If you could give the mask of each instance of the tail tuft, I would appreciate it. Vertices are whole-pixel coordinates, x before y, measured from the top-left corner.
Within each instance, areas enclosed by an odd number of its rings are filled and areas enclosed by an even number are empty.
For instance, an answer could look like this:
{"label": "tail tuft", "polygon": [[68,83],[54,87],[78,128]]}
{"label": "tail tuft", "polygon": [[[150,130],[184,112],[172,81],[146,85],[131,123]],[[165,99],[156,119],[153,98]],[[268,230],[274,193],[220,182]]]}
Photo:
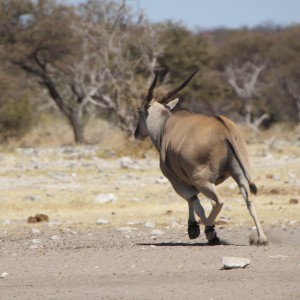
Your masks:
{"label": "tail tuft", "polygon": [[254,183],[250,183],[249,185],[251,193],[255,195],[256,195],[258,190],[255,184]]}

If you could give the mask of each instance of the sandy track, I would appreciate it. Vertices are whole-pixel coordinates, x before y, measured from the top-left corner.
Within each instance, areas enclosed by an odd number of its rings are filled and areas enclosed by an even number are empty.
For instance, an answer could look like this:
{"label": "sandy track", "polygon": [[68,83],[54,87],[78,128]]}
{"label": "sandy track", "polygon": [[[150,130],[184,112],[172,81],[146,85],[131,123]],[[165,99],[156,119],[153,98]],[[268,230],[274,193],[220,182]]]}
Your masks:
{"label": "sandy track", "polygon": [[[294,227],[287,231],[280,229],[272,229],[268,231],[270,238],[270,245],[264,247],[248,246],[249,230],[244,228],[224,229],[219,231],[220,236],[227,237],[230,245],[209,247],[202,236],[197,242],[191,242],[182,231],[170,230],[156,236],[151,233],[153,229],[135,228],[119,231],[115,229],[89,227],[84,231],[75,233],[75,229],[67,230],[58,225],[53,227],[41,225],[38,237],[27,231],[12,235],[1,242],[1,269],[9,273],[8,277],[0,279],[1,299],[158,299],[193,299],[201,297],[203,299],[300,299],[300,258],[299,254],[300,240],[299,228]],[[251,264],[244,269],[222,270],[221,260],[223,256],[245,257],[250,258]]]}
{"label": "sandy track", "polygon": [[[0,157],[0,276],[0,299],[190,299],[300,299],[300,252],[299,199],[300,149],[298,145],[280,144],[271,147],[266,144],[250,145],[250,155],[254,165],[255,177],[260,193],[256,199],[257,209],[270,240],[269,245],[264,247],[249,246],[248,241],[253,225],[241,197],[232,181],[227,182],[219,189],[225,200],[218,231],[219,236],[227,241],[229,245],[209,247],[202,234],[196,241],[190,241],[186,234],[187,205],[175,194],[159,172],[156,159],[135,160],[131,159],[99,159],[96,147],[49,149],[20,149],[12,153],[2,153]],[[221,260],[223,256],[246,257],[252,261],[246,269],[222,270]],[[50,216],[50,223],[26,224],[27,217],[36,213],[44,213]],[[117,198],[114,202],[102,204],[96,201],[101,195],[111,193]],[[109,224],[96,226],[97,219],[104,219]],[[205,208],[209,210],[209,204],[203,199]]]}

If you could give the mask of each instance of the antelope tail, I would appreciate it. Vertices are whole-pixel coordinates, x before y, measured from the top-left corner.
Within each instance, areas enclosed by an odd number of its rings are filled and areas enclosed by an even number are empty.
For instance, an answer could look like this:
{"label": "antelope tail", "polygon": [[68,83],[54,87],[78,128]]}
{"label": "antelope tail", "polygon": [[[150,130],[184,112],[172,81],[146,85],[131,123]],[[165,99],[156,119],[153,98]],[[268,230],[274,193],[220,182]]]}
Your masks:
{"label": "antelope tail", "polygon": [[257,195],[257,189],[256,185],[252,182],[250,176],[241,159],[238,151],[236,145],[236,143],[231,141],[227,138],[226,137],[226,141],[230,148],[240,167],[244,175],[247,180],[251,194]]}

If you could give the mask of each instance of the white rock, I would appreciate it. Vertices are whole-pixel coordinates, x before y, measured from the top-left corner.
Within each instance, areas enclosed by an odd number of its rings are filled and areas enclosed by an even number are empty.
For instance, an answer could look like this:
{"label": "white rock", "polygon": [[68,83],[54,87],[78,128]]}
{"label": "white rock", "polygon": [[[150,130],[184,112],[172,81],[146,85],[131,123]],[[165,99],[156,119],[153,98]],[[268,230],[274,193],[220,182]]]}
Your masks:
{"label": "white rock", "polygon": [[135,203],[140,202],[140,198],[138,197],[134,197],[130,200]]}
{"label": "white rock", "polygon": [[273,256],[274,255],[268,257],[274,259],[280,259],[285,260],[289,257],[288,256],[284,255],[275,255]]}
{"label": "white rock", "polygon": [[132,158],[128,156],[125,156],[120,158],[120,164],[121,168],[128,169],[139,169],[139,167],[136,162],[132,160]]}
{"label": "white rock", "polygon": [[49,238],[52,240],[56,240],[60,239],[60,237],[56,235],[54,235]]}
{"label": "white rock", "polygon": [[35,239],[33,239],[29,241],[32,243],[35,244],[41,243],[41,240]]}
{"label": "white rock", "polygon": [[78,233],[77,232],[72,230],[73,229],[67,228],[64,229],[64,230],[69,233],[74,235]]}
{"label": "white rock", "polygon": [[97,195],[95,202],[98,203],[111,203],[116,201],[117,199],[117,198],[113,193],[110,193],[106,194],[101,194]]}
{"label": "white rock", "polygon": [[28,201],[32,201],[33,202],[39,199],[35,196],[31,195],[29,196],[27,196],[23,198],[23,200]]}
{"label": "white rock", "polygon": [[164,232],[160,230],[155,229],[151,231],[151,234],[154,235],[160,235],[164,234]]}
{"label": "white rock", "polygon": [[248,258],[230,257],[223,257],[222,260],[223,269],[231,269],[240,268],[244,268],[250,264],[250,259]]}
{"label": "white rock", "polygon": [[132,228],[130,227],[123,227],[116,229],[116,231],[126,233],[131,233],[132,232]]}
{"label": "white rock", "polygon": [[110,222],[106,220],[102,219],[98,219],[96,222],[97,225],[103,225],[111,223]]}
{"label": "white rock", "polygon": [[127,225],[131,226],[134,225],[138,225],[142,223],[138,221],[130,221],[126,223],[128,224]]}
{"label": "white rock", "polygon": [[62,223],[58,221],[50,221],[46,224],[49,226],[52,226],[59,225]]}
{"label": "white rock", "polygon": [[220,216],[219,221],[220,224],[228,224],[229,220],[230,219],[224,216]]}
{"label": "white rock", "polygon": [[4,272],[0,274],[0,278],[5,278],[9,276],[9,274],[10,273]]}
{"label": "white rock", "polygon": [[155,179],[155,181],[156,184],[164,184],[168,182],[167,178],[166,178],[162,176],[161,176]]}
{"label": "white rock", "polygon": [[155,222],[146,222],[144,225],[145,228],[155,228],[156,225]]}
{"label": "white rock", "polygon": [[32,234],[40,234],[40,230],[36,228],[32,228],[31,231]]}
{"label": "white rock", "polygon": [[297,220],[292,220],[294,221],[291,221],[287,224],[289,225],[293,225],[297,223]]}
{"label": "white rock", "polygon": [[33,249],[38,249],[40,247],[37,245],[32,245],[28,248]]}

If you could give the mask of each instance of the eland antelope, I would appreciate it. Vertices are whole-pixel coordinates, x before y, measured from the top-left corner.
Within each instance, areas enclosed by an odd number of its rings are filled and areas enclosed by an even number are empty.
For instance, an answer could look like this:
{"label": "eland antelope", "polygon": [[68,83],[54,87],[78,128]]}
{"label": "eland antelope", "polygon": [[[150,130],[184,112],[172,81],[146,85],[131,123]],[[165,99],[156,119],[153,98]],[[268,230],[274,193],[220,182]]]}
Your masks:
{"label": "eland antelope", "polygon": [[[160,167],[163,174],[167,177],[175,191],[187,201],[189,209],[188,226],[188,233],[190,240],[199,237],[200,229],[194,213],[198,215],[205,226],[205,234],[210,245],[220,244],[220,240],[217,236],[215,229],[215,221],[222,208],[224,202],[217,190],[216,186],[231,176],[237,183],[242,195],[245,200],[250,214],[254,221],[258,233],[257,245],[267,244],[267,240],[257,216],[254,205],[250,198],[250,194],[256,194],[257,189],[249,174],[249,163],[245,141],[240,131],[232,121],[224,116],[209,116],[195,113],[181,109],[176,109],[180,99],[169,100],[173,96],[187,85],[197,71],[195,71],[180,85],[159,99],[153,98],[153,93],[158,77],[158,71],[148,90],[147,95],[138,108],[138,123],[134,135],[136,139],[143,140],[149,136],[160,155]],[[201,192],[212,201],[212,210],[207,217],[198,197]]]}

